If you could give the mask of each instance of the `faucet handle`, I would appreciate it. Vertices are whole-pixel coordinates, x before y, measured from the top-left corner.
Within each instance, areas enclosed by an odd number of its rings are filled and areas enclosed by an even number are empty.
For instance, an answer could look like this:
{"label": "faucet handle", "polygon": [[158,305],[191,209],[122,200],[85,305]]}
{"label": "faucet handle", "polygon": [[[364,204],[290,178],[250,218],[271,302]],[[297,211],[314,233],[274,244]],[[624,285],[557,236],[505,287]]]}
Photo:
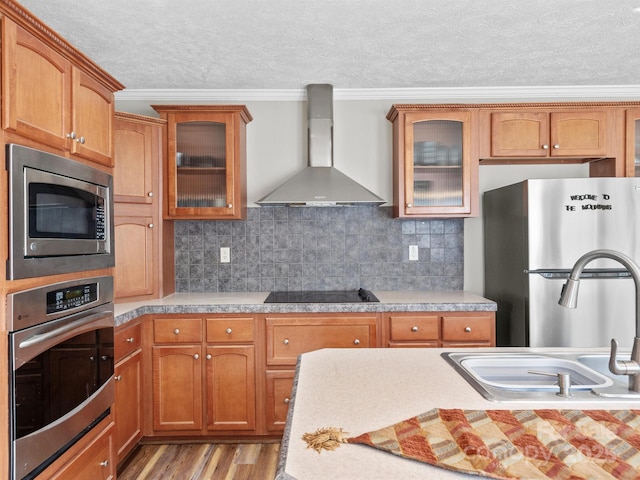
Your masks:
{"label": "faucet handle", "polygon": [[[609,370],[613,373],[619,375],[636,375],[640,374],[640,365],[634,355],[632,353],[632,358],[628,361],[623,361],[617,360],[618,343],[616,339],[611,339],[611,350],[609,362]],[[636,350],[635,345],[639,341],[637,336],[634,345],[634,351]]]}

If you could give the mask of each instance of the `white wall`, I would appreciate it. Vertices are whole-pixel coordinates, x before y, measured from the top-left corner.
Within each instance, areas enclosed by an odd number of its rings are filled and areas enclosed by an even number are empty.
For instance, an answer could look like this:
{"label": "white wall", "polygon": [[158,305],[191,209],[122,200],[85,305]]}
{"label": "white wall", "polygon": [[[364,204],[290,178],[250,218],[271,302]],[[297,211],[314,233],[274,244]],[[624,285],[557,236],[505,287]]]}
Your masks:
{"label": "white wall", "polygon": [[[250,206],[306,165],[306,101],[244,101],[254,120],[247,126],[247,178],[248,200]],[[392,138],[391,123],[385,118],[394,100],[334,100],[334,166],[390,203],[392,192]],[[479,192],[518,182],[527,178],[582,177],[588,176],[588,165],[543,165],[527,166],[510,165],[506,166],[480,166]],[[483,233],[481,217],[465,219],[465,289],[482,295],[484,288]],[[120,101],[116,103],[117,110],[157,117],[157,113],[148,105],[162,102]],[[423,103],[424,99],[412,101],[404,98],[399,103]]]}

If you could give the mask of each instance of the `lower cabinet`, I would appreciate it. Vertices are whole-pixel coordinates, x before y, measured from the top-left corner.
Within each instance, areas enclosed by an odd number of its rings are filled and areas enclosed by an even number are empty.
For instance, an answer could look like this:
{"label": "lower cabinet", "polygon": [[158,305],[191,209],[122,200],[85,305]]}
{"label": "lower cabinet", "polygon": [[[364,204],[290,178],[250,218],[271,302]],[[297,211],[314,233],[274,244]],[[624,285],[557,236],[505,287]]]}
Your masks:
{"label": "lower cabinet", "polygon": [[114,367],[115,387],[114,418],[116,423],[115,438],[117,460],[119,464],[137,444],[142,437],[142,350],[138,350],[118,363]]}
{"label": "lower cabinet", "polygon": [[153,333],[154,343],[152,347],[153,432],[160,435],[164,433],[196,435],[229,434],[256,434],[256,357],[254,341],[254,318],[245,316],[229,316],[201,318],[176,317],[153,318]]}
{"label": "lower cabinet", "polygon": [[116,478],[116,464],[113,440],[114,424],[109,416],[83,437],[67,452],[36,478],[40,480],[108,480]]}
{"label": "lower cabinet", "polygon": [[387,346],[392,347],[486,347],[495,346],[495,313],[488,311],[478,312],[435,312],[431,313],[409,312],[387,313],[384,319]]}
{"label": "lower cabinet", "polygon": [[266,370],[266,403],[265,407],[266,421],[266,428],[268,432],[283,432],[286,423],[295,374],[295,370]]}

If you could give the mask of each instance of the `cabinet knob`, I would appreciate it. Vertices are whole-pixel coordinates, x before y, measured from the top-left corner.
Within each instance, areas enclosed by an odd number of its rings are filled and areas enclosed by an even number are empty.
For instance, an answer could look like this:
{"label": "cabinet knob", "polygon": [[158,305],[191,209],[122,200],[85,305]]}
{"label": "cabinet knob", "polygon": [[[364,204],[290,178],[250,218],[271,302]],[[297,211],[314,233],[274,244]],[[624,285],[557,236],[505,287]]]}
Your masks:
{"label": "cabinet knob", "polygon": [[472,331],[471,327],[467,326],[468,327],[465,327],[464,331],[468,333]]}
{"label": "cabinet knob", "polygon": [[353,343],[356,345],[359,345],[360,344],[360,340],[359,339],[355,339]]}
{"label": "cabinet knob", "polygon": [[284,400],[284,402],[285,404],[289,404],[290,402],[290,398],[286,397]]}
{"label": "cabinet knob", "polygon": [[118,375],[113,378],[117,381],[121,381],[122,378],[121,375]]}
{"label": "cabinet knob", "polygon": [[407,208],[411,208],[414,206],[410,203],[409,203],[407,204],[406,205]]}
{"label": "cabinet knob", "polygon": [[284,344],[287,345],[289,344],[289,339],[287,338],[286,337],[283,341]]}
{"label": "cabinet knob", "polygon": [[133,343],[134,341],[134,337],[130,337],[126,339],[126,342],[129,343]]}
{"label": "cabinet knob", "polygon": [[199,358],[199,353],[198,355],[197,353],[193,355],[193,358],[196,360],[200,359]]}
{"label": "cabinet knob", "polygon": [[85,137],[82,136],[77,139],[76,138],[76,142],[81,144],[85,144]]}
{"label": "cabinet knob", "polygon": [[100,461],[99,465],[104,468],[107,468],[109,465],[109,461],[107,460],[105,460],[101,462]]}
{"label": "cabinet knob", "polygon": [[227,328],[226,331],[227,334],[231,334],[232,333],[232,329],[231,328]]}
{"label": "cabinet knob", "polygon": [[212,359],[212,355],[211,354],[207,354],[206,357],[207,360],[211,360]]}
{"label": "cabinet knob", "polygon": [[68,138],[72,139],[76,139],[76,133],[72,131],[72,132],[69,133],[65,136]]}
{"label": "cabinet knob", "polygon": [[558,144],[554,144],[553,147],[555,149],[559,149],[560,147],[560,145]]}
{"label": "cabinet knob", "polygon": [[106,361],[110,358],[106,355],[102,355],[101,358],[102,361]]}
{"label": "cabinet knob", "polygon": [[153,197],[154,195],[154,193],[152,192],[148,192],[148,197]]}
{"label": "cabinet knob", "polygon": [[227,204],[227,208],[231,209],[232,207],[233,209],[233,205],[234,204],[231,203]]}
{"label": "cabinet knob", "polygon": [[95,357],[93,356],[89,356],[89,360],[92,362],[96,361],[95,360]]}
{"label": "cabinet knob", "polygon": [[152,229],[153,227],[154,229],[154,225],[155,224],[152,223],[148,224],[148,228]]}
{"label": "cabinet knob", "polygon": [[543,144],[542,146],[542,150],[543,149],[547,150],[549,147],[547,144]]}
{"label": "cabinet knob", "polygon": [[174,330],[174,334],[178,335],[180,332],[181,331],[177,328],[175,329]]}
{"label": "cabinet knob", "polygon": [[413,326],[411,329],[412,332],[417,332],[419,330],[417,326]]}

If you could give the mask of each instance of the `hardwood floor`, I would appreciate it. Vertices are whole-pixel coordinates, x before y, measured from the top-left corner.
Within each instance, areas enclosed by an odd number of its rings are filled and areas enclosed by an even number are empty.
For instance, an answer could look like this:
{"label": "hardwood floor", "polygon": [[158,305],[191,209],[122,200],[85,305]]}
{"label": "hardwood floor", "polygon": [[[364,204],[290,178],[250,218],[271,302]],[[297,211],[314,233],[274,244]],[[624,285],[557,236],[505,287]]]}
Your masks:
{"label": "hardwood floor", "polygon": [[219,444],[203,444],[141,445],[129,458],[118,473],[117,480],[273,480],[275,477],[280,443],[245,443],[239,444],[221,443]]}

